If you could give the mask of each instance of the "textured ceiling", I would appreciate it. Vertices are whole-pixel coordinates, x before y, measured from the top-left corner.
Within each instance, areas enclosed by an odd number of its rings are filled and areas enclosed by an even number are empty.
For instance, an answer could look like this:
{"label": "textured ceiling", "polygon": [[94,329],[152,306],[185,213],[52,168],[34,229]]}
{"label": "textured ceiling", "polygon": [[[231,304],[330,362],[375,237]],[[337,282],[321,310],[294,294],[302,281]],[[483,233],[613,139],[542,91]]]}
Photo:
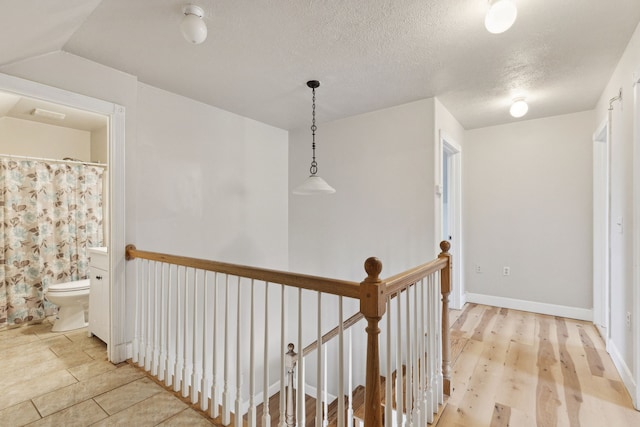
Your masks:
{"label": "textured ceiling", "polygon": [[179,28],[183,0],[62,0],[43,2],[39,0],[1,1],[0,37],[13,39],[26,32],[15,22],[34,14],[37,25],[30,31],[29,42],[16,41],[15,47],[0,49],[0,64],[47,51],[61,49],[138,76],[138,80],[287,130],[308,125],[310,118],[310,92],[304,83],[311,78],[323,82],[318,91],[318,120],[328,121],[436,95],[466,129],[510,122],[508,107],[513,96],[523,92],[531,106],[527,119],[574,112],[593,108],[640,19],[640,0],[515,0],[519,13],[515,25],[504,34],[494,35],[484,30],[483,21],[488,4],[485,0],[192,0],[205,9],[209,35],[203,45],[189,45],[181,36]]}

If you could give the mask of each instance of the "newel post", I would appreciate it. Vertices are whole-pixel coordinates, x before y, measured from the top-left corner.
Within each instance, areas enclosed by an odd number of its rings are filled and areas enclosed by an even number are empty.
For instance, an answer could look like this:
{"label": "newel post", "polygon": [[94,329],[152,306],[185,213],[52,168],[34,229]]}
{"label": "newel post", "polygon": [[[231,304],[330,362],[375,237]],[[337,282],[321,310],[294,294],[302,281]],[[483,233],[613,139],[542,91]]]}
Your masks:
{"label": "newel post", "polygon": [[286,394],[285,425],[288,427],[294,427],[296,422],[295,417],[295,401],[293,381],[294,377],[297,355],[294,350],[294,343],[288,343],[288,351],[285,355],[286,359],[286,365],[287,379]]}
{"label": "newel post", "polygon": [[371,257],[366,260],[364,266],[368,276],[360,285],[360,311],[367,320],[367,341],[366,376],[365,395],[365,411],[364,426],[369,427],[382,427],[382,412],[380,379],[379,328],[378,324],[385,312],[386,307],[384,295],[384,284],[379,277],[382,270],[382,263],[377,258]]}
{"label": "newel post", "polygon": [[445,395],[450,395],[451,389],[450,358],[449,314],[449,295],[451,291],[451,256],[449,252],[451,244],[447,241],[443,241],[439,244],[442,252],[437,257],[447,259],[447,265],[441,271],[442,314],[442,362],[443,386],[443,391]]}

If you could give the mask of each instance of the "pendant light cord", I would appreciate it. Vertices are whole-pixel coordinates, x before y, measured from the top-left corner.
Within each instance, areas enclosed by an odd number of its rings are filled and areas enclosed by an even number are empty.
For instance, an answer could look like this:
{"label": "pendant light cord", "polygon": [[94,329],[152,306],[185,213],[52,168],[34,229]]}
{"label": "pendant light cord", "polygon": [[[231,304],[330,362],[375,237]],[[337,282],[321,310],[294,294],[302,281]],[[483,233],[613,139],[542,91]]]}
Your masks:
{"label": "pendant light cord", "polygon": [[312,160],[310,170],[311,175],[315,175],[318,171],[315,153],[316,146],[315,141],[315,133],[317,129],[316,122],[316,115],[315,110],[316,106],[315,101],[316,101],[315,92],[315,88],[312,88],[312,123],[311,127],[312,133]]}

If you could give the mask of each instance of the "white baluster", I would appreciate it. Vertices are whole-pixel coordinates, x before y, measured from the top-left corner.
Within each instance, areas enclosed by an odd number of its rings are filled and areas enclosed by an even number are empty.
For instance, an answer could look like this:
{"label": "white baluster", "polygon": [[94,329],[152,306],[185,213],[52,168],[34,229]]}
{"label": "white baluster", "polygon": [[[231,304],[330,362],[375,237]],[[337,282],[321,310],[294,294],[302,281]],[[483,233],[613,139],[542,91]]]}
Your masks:
{"label": "white baluster", "polygon": [[396,379],[395,383],[396,397],[396,425],[399,427],[403,425],[403,396],[402,373],[402,338],[403,334],[402,327],[402,308],[400,291],[396,296],[397,304],[397,333],[398,341],[396,347]]}
{"label": "white baluster", "polygon": [[321,323],[322,311],[322,294],[318,290],[317,295],[317,340],[318,344],[317,353],[316,378],[317,385],[316,390],[316,426],[319,426],[323,424],[322,415],[322,406],[323,374],[323,364],[322,341],[322,327]]}
{"label": "white baluster", "polygon": [[178,265],[176,268],[176,317],[175,315],[176,323],[175,351],[176,357],[176,364],[174,372],[173,385],[173,390],[177,393],[180,389],[183,376],[184,363],[182,347],[184,331],[182,323],[183,319],[182,311],[184,306],[181,302],[184,297],[181,290],[180,283],[180,268]]}
{"label": "white baluster", "polygon": [[300,287],[298,290],[298,344],[299,346],[297,368],[298,367],[297,408],[297,425],[306,426],[306,413],[305,408],[306,391],[305,372],[306,368],[305,363],[305,359],[303,353],[303,338],[302,333],[303,329],[302,314],[302,290]]}
{"label": "white baluster", "polygon": [[[415,341],[415,336],[412,337],[411,319],[411,307],[410,303],[411,299],[411,290],[415,287],[411,286],[405,290],[406,322],[407,326],[406,331],[406,362],[404,378],[406,402],[403,409],[406,417],[407,425],[412,426],[413,422],[412,403],[413,403],[412,376],[413,358],[412,347]],[[415,323],[413,330],[415,335]]]}
{"label": "white baluster", "polygon": [[328,369],[327,368],[327,352],[328,344],[324,344],[324,362],[323,366],[324,376],[323,382],[324,388],[323,405],[324,403],[323,426],[326,427],[328,426],[328,394],[327,387],[328,389],[327,373]]}
{"label": "white baluster", "polygon": [[345,411],[344,375],[344,337],[343,314],[343,297],[339,295],[338,314],[339,327],[338,332],[338,410],[337,427],[345,427],[344,418]]}
{"label": "white baluster", "polygon": [[434,369],[435,377],[434,387],[437,391],[436,395],[438,404],[443,404],[444,400],[444,396],[443,389],[444,381],[442,369],[443,358],[442,351],[441,330],[442,332],[442,305],[440,304],[441,288],[440,275],[436,275],[433,280],[434,284],[433,310],[437,321],[435,321],[437,334],[435,335],[434,352],[436,355],[436,363]]}
{"label": "white baluster", "polygon": [[153,269],[153,319],[153,356],[151,373],[155,376],[158,376],[159,359],[160,347],[159,349],[160,333],[160,312],[159,308],[160,298],[160,289],[158,281],[158,267],[159,263],[154,262]]}
{"label": "white baluster", "polygon": [[391,297],[387,295],[386,304],[386,356],[385,403],[385,426],[393,426],[392,395],[392,359],[393,355],[392,350],[392,335],[393,337],[391,320],[392,314]]}
{"label": "white baluster", "polygon": [[175,339],[172,347],[172,337],[175,338],[171,331],[171,327],[170,322],[173,318],[171,314],[173,304],[170,304],[172,288],[172,267],[170,263],[168,266],[167,279],[167,297],[165,303],[165,314],[166,332],[167,354],[166,365],[165,386],[169,388],[172,384],[172,379],[175,373]]}
{"label": "white baluster", "polygon": [[229,276],[226,274],[225,291],[225,300],[224,323],[224,387],[222,397],[222,424],[227,427],[230,423],[230,404],[229,406],[230,398],[229,383],[230,373],[230,357],[229,353],[230,349],[230,344],[229,339],[230,333],[229,310],[230,306],[229,295]]}
{"label": "white baluster", "polygon": [[134,312],[134,335],[132,343],[132,363],[137,364],[139,360],[140,338],[140,317],[141,301],[140,299],[141,295],[140,286],[141,288],[140,273],[140,264],[141,260],[138,258],[134,260],[135,276],[135,304],[136,308]]}
{"label": "white baluster", "polygon": [[269,343],[269,287],[269,282],[265,282],[264,313],[265,311],[263,335],[264,336],[263,363],[263,404],[262,427],[270,427],[270,420],[271,422],[269,403],[269,359],[268,355]]}
{"label": "white baluster", "polygon": [[219,399],[219,391],[217,369],[218,340],[217,335],[218,324],[217,319],[218,295],[218,275],[217,271],[214,275],[213,301],[212,304],[213,308],[212,323],[213,330],[212,343],[212,374],[211,397],[211,407],[210,414],[211,418],[217,418],[219,415],[219,407],[218,403]]}
{"label": "white baluster", "polygon": [[150,371],[151,369],[153,349],[152,350],[153,341],[152,343],[153,338],[152,331],[153,324],[152,317],[153,297],[151,281],[151,262],[147,262],[147,305],[146,309],[147,319],[147,332],[146,336],[147,338],[145,354],[145,370]]}
{"label": "white baluster", "polygon": [[353,358],[352,345],[352,332],[349,328],[348,353],[348,398],[347,421],[347,426],[350,427],[354,425],[353,408],[352,402],[353,398],[353,375],[352,362]]}
{"label": "white baluster", "polygon": [[421,408],[423,420],[429,423],[433,423],[433,414],[430,410],[428,403],[429,399],[427,380],[427,371],[428,367],[427,363],[427,349],[425,331],[426,314],[429,308],[424,298],[424,293],[425,284],[423,278],[420,282],[420,346],[420,386],[422,390],[422,404]]}
{"label": "white baluster", "polygon": [[192,346],[191,357],[191,378],[190,385],[191,383],[190,391],[191,403],[194,404],[198,402],[198,386],[199,382],[198,378],[199,376],[197,360],[197,347],[198,325],[197,319],[198,311],[198,283],[197,276],[198,278],[197,270],[193,269],[193,288],[192,307],[193,315],[191,335]]}
{"label": "white baluster", "polygon": [[424,327],[423,323],[420,319],[419,312],[424,306],[424,301],[419,305],[419,292],[418,287],[420,286],[417,282],[413,287],[414,319],[414,340],[413,347],[414,371],[412,376],[412,380],[414,384],[413,390],[414,390],[413,402],[414,406],[412,421],[414,425],[424,425],[424,418],[425,414],[423,410],[422,405],[424,390],[424,386],[420,379],[421,372],[425,371],[426,367],[424,364],[424,349],[422,345],[424,341]]}
{"label": "white baluster", "polygon": [[160,286],[160,317],[159,321],[160,323],[160,350],[158,372],[158,380],[162,381],[165,379],[166,371],[167,346],[165,326],[165,322],[167,317],[167,313],[164,309],[165,305],[167,299],[165,293],[164,273],[165,265],[164,263],[160,263],[159,288]]}
{"label": "white baluster", "polygon": [[248,421],[248,427],[255,427],[256,425],[255,389],[255,343],[254,320],[254,314],[255,310],[254,301],[254,281],[252,278],[250,290],[251,291],[250,300],[250,351],[249,358],[250,356],[249,371],[249,398]]}
{"label": "white baluster", "polygon": [[242,397],[241,393],[242,379],[241,350],[242,325],[241,324],[242,320],[241,311],[241,288],[240,284],[241,278],[238,276],[237,287],[237,315],[236,354],[236,389],[235,412],[235,425],[242,425]]}
{"label": "white baluster", "polygon": [[431,407],[435,410],[437,407],[439,393],[438,388],[442,386],[438,384],[438,371],[441,376],[441,361],[438,352],[438,344],[437,340],[439,336],[439,329],[441,326],[438,307],[439,303],[439,296],[435,293],[437,288],[435,275],[427,278],[427,294],[429,311],[427,314],[430,322],[429,329],[429,338],[427,342],[429,346],[430,367],[428,381],[430,393],[429,400]]}
{"label": "white baluster", "polygon": [[[280,359],[280,391],[279,408],[280,410],[279,427],[286,427],[286,422],[285,418],[286,410],[286,386],[285,381],[286,365],[285,367],[286,358],[281,356]],[[280,342],[281,354],[285,346],[285,326],[286,322],[285,309],[285,286],[281,284],[281,321]]]}
{"label": "white baluster", "polygon": [[185,267],[184,280],[184,299],[183,312],[184,316],[183,331],[183,360],[184,362],[182,384],[182,397],[188,397],[189,393],[189,376],[191,368],[188,357],[189,339],[189,292],[188,269]]}
{"label": "white baluster", "polygon": [[209,325],[211,324],[208,319],[208,314],[209,310],[207,310],[208,294],[208,289],[207,272],[203,270],[203,281],[202,326],[202,339],[201,370],[200,402],[200,409],[205,412],[208,408],[208,392],[210,389],[209,382],[209,374],[206,361],[207,361],[207,337],[209,334]]}

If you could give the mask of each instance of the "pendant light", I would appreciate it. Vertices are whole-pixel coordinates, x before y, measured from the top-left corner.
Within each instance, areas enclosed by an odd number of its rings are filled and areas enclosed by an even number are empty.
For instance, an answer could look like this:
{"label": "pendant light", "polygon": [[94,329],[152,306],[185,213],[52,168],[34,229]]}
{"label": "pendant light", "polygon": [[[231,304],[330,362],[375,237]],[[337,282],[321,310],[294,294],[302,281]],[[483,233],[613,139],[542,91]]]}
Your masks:
{"label": "pendant light", "polygon": [[315,113],[315,89],[320,86],[320,82],[316,80],[307,81],[307,86],[312,89],[312,123],[311,127],[312,135],[312,160],[310,168],[310,176],[300,185],[293,190],[293,194],[300,195],[305,195],[328,194],[335,193],[336,190],[332,187],[323,179],[317,175],[318,170],[315,152],[316,147],[315,140],[315,133],[317,129]]}

